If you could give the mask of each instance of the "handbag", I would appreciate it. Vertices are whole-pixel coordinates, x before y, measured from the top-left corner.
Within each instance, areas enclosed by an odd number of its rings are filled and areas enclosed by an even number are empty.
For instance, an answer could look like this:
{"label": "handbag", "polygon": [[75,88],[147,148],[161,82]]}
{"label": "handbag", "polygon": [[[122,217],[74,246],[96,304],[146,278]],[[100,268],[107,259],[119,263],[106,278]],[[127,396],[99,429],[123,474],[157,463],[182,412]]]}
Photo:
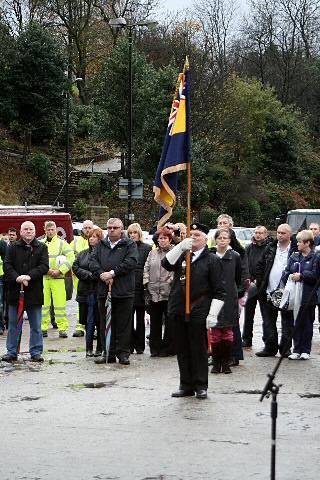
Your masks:
{"label": "handbag", "polygon": [[269,293],[269,297],[268,298],[274,307],[278,308],[279,310],[285,288],[283,283],[281,280],[277,288],[276,289]]}

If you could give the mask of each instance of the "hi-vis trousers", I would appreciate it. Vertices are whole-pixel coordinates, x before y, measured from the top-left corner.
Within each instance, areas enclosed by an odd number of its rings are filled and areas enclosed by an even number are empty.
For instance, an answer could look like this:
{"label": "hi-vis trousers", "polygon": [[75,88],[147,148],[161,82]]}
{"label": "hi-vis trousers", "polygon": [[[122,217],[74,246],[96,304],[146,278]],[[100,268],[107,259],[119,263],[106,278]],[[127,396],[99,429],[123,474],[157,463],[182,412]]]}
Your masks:
{"label": "hi-vis trousers", "polygon": [[64,278],[58,279],[48,277],[44,277],[43,285],[44,289],[44,303],[42,309],[42,331],[47,331],[50,321],[50,317],[51,295],[54,309],[55,320],[58,326],[59,331],[67,331],[69,325],[66,314],[66,297],[65,282]]}

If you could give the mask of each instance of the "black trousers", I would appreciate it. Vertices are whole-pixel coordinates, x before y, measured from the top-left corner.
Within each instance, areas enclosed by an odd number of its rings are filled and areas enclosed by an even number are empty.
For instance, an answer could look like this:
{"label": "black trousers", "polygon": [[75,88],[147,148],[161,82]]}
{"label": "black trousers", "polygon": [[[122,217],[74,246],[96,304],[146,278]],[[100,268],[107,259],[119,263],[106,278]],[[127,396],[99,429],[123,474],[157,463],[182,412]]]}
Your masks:
{"label": "black trousers", "polygon": [[[117,356],[119,359],[124,356],[130,356],[131,327],[132,315],[134,298],[112,298],[111,330],[111,342],[110,346],[109,357],[113,357]],[[103,347],[103,351],[105,351],[105,338],[106,316],[106,307],[105,305],[106,299],[100,299],[98,301],[99,314],[100,320],[100,333],[101,343]]]}
{"label": "black trousers", "polygon": [[262,310],[261,306],[261,302],[258,299],[258,295],[253,295],[255,296],[248,297],[244,310],[244,322],[243,329],[242,338],[247,341],[252,342],[253,334],[254,319],[257,302],[259,301],[260,309],[261,310]]}
{"label": "black trousers", "polygon": [[[138,305],[134,305],[132,315],[132,323],[131,346],[131,351],[135,350],[142,352],[145,350],[145,307]],[[136,327],[134,324],[134,313],[136,317]]]}
{"label": "black trousers", "polygon": [[[265,349],[271,353],[277,354],[279,348],[279,353],[285,353],[286,346],[289,338],[292,335],[294,326],[293,313],[292,311],[280,311],[270,302],[261,301],[261,310],[263,322],[263,340],[265,344]],[[277,320],[279,312],[281,316],[281,335],[280,342],[278,342]],[[287,349],[291,348],[291,342],[287,348]]]}
{"label": "black trousers", "polygon": [[208,360],[207,349],[208,345],[207,338],[207,331],[205,322],[205,318],[193,317],[191,313],[190,321],[185,323],[184,316],[174,316],[177,347],[177,357],[180,374],[180,389],[197,391],[203,389],[207,390],[208,386]]}
{"label": "black trousers", "polygon": [[163,317],[167,318],[167,311],[168,301],[160,301],[158,302],[151,302],[149,307],[150,321],[150,334],[149,338],[150,354],[159,354],[162,347],[162,335]]}

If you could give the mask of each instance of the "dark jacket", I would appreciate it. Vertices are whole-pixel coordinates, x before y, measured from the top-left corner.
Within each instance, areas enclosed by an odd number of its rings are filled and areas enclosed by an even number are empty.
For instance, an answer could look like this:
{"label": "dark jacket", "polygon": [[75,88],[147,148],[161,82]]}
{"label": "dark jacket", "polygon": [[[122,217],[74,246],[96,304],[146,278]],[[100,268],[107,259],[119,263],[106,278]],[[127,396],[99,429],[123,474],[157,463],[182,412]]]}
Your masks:
{"label": "dark jacket", "polygon": [[270,242],[269,238],[258,244],[253,237],[252,242],[252,243],[246,246],[245,250],[247,255],[248,261],[248,265],[250,277],[251,282],[252,281],[256,280],[256,268],[258,263],[261,259],[266,248]]}
{"label": "dark jacket", "polygon": [[[256,282],[258,293],[259,298],[264,301],[266,301],[267,297],[266,291],[268,286],[269,280],[269,276],[273,265],[277,250],[278,241],[276,240],[268,245],[265,250],[261,258],[257,264],[256,269]],[[296,239],[292,238],[290,248],[288,254],[288,259],[293,252],[297,249]]]}
{"label": "dark jacket", "polygon": [[136,242],[138,254],[138,259],[137,264],[135,270],[135,296],[134,305],[140,306],[144,306],[144,295],[143,276],[144,266],[149,253],[152,247],[146,243],[139,241]]}
{"label": "dark jacket", "polygon": [[80,303],[86,303],[90,294],[96,293],[98,281],[93,275],[89,268],[89,261],[92,250],[90,246],[89,249],[84,250],[79,253],[78,254],[72,266],[72,270],[79,280],[77,290],[76,301]]}
{"label": "dark jacket", "polygon": [[98,280],[97,294],[98,298],[107,298],[107,286],[105,282],[101,281],[99,277],[101,273],[114,270],[115,274],[112,287],[112,298],[130,298],[134,297],[135,289],[135,269],[137,265],[138,258],[136,242],[126,238],[121,238],[114,248],[111,248],[108,238],[100,241],[93,251],[89,263],[89,268]]}
{"label": "dark jacket", "polygon": [[298,252],[294,252],[290,257],[286,268],[282,276],[282,280],[285,285],[287,281],[290,274],[300,272],[300,278],[303,283],[301,305],[308,303],[310,306],[318,304],[317,295],[317,291],[314,287],[319,277],[319,262],[320,258],[316,255],[314,251],[310,251],[309,255],[305,256]]}
{"label": "dark jacket", "polygon": [[243,294],[242,264],[240,254],[231,249],[229,249],[221,259],[225,289],[226,293],[225,301],[222,309],[218,317],[217,327],[232,327],[237,325],[239,316],[239,307],[238,298],[242,296]]}
{"label": "dark jacket", "polygon": [[48,249],[46,245],[34,239],[29,245],[21,239],[8,247],[4,265],[5,279],[8,283],[8,303],[14,305],[18,304],[19,298],[20,285],[16,281],[17,277],[21,275],[29,275],[31,279],[28,286],[24,288],[25,292],[24,296],[26,306],[31,305],[43,305],[43,277],[49,269]]}
{"label": "dark jacket", "polygon": [[[225,286],[222,271],[222,264],[219,258],[210,252],[207,246],[195,261],[191,263],[191,286],[190,290],[191,304],[191,316],[204,322],[209,312],[212,298],[216,298],[221,300],[225,300]],[[183,279],[185,275],[184,269],[185,259],[183,254],[175,265],[171,265],[165,257],[162,261],[162,265],[166,270],[175,272],[168,304],[168,311],[169,315],[185,315],[185,283]]]}

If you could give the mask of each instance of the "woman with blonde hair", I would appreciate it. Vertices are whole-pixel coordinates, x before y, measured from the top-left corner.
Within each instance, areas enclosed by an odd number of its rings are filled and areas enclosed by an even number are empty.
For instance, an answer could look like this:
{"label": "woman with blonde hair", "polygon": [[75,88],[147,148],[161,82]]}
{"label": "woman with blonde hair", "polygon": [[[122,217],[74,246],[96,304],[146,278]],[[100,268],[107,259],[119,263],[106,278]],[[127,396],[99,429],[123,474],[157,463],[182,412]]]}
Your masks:
{"label": "woman with blonde hair", "polygon": [[137,354],[143,354],[145,347],[145,305],[143,281],[143,273],[146,260],[151,249],[151,246],[143,242],[143,233],[139,223],[132,223],[127,230],[127,234],[130,239],[136,242],[138,253],[138,262],[135,269],[135,296],[132,317],[131,353],[133,353],[135,349]]}
{"label": "woman with blonde hair", "polygon": [[[94,278],[89,268],[89,260],[93,249],[103,238],[103,230],[97,227],[92,229],[88,238],[89,248],[79,253],[72,267],[74,273],[79,280],[76,299],[79,304],[79,323],[85,326],[86,330],[86,357],[98,356],[101,355],[102,347],[100,337],[100,327],[98,307],[96,292],[97,282],[98,280]],[[93,345],[94,329],[97,328],[97,343],[95,355],[93,353]]]}

